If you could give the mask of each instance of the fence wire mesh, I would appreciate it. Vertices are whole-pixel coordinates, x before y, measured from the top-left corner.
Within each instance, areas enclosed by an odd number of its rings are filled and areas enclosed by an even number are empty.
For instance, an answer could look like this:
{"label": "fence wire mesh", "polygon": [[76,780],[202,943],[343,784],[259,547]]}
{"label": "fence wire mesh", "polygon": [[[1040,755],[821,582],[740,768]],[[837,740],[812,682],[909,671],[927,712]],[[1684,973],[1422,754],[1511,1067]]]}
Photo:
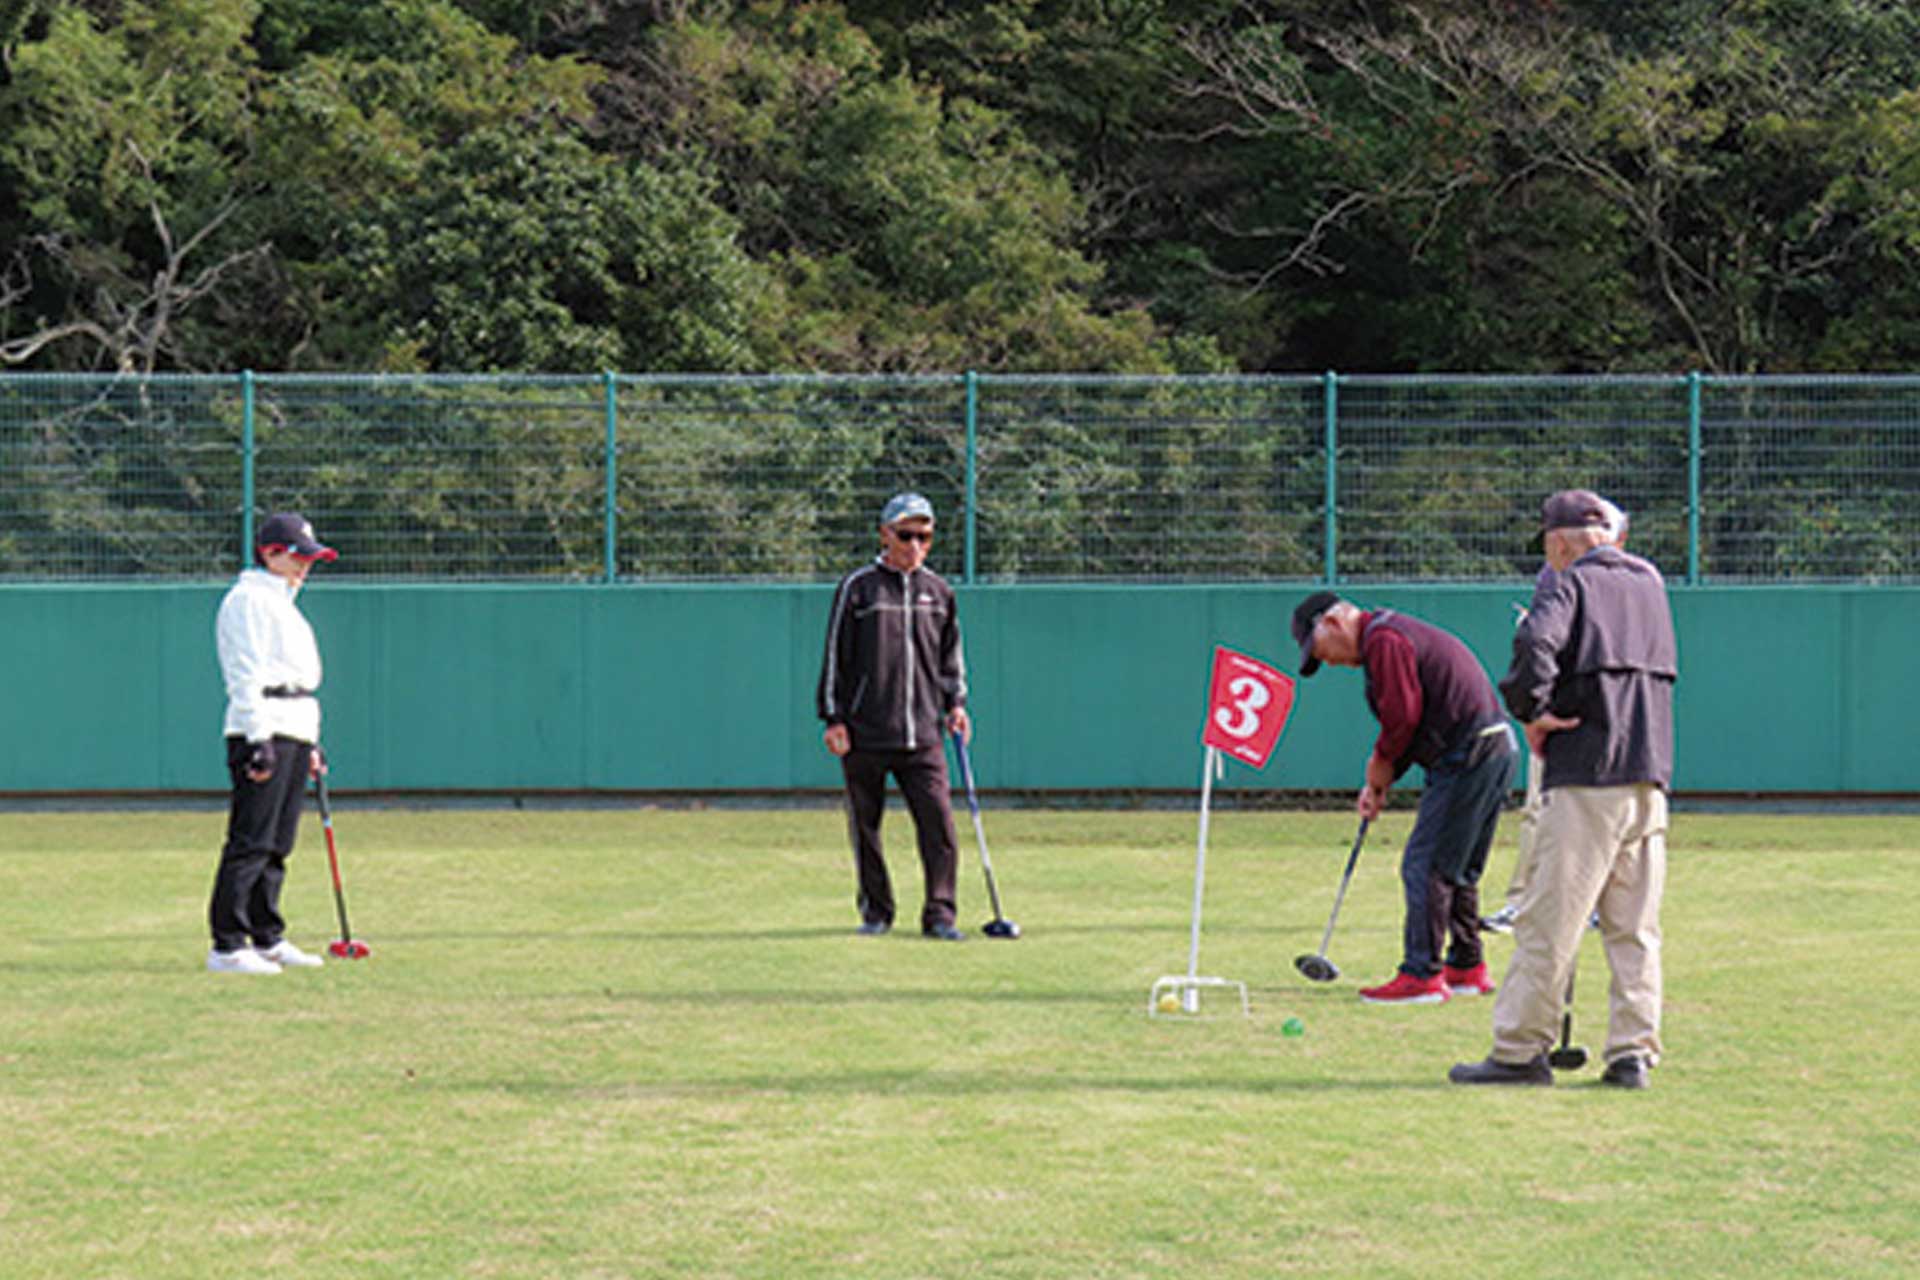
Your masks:
{"label": "fence wire mesh", "polygon": [[1866,581],[1912,579],[1920,534],[1920,378],[1712,379],[1702,410],[1702,572],[1713,579]]}
{"label": "fence wire mesh", "polygon": [[874,551],[877,508],[901,488],[926,492],[941,513],[935,566],[964,581],[1468,581],[1530,577],[1538,562],[1528,538],[1541,497],[1558,487],[1596,487],[1632,513],[1632,545],[1676,577],[1721,582],[1920,580],[1920,378],[1846,376],[1797,378],[1400,376],[1153,378],[1070,376],[473,376],[249,375],[129,377],[0,374],[0,579],[222,578],[246,559],[246,529],[269,510],[300,509],[344,555],[329,573],[404,580],[830,580]]}
{"label": "fence wire mesh", "polygon": [[1533,572],[1539,562],[1528,541],[1541,497],[1558,490],[1577,487],[1598,491],[1630,513],[1632,549],[1677,572],[1687,564],[1688,404],[1686,380],[1671,377],[1602,379],[1458,377],[1401,378],[1354,376],[1338,385],[1339,573],[1349,580],[1487,579]]}
{"label": "fence wire mesh", "polygon": [[234,378],[105,379],[48,375],[0,375],[0,578],[60,579],[110,576],[206,577],[228,572],[239,535],[241,389]]}

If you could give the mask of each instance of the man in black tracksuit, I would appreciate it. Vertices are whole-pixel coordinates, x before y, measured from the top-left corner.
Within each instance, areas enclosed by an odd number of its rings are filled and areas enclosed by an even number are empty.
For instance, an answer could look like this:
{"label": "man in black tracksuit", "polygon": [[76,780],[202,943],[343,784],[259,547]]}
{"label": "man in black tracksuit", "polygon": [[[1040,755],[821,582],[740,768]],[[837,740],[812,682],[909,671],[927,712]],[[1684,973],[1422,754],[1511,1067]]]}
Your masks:
{"label": "man in black tracksuit", "polygon": [[862,933],[882,934],[892,927],[896,906],[880,840],[887,773],[897,780],[914,820],[925,882],[921,927],[926,936],[954,942],[965,937],[955,926],[957,849],[943,736],[947,731],[969,736],[964,665],[954,592],[941,577],[923,566],[933,537],[933,506],[918,493],[903,493],[887,501],[880,518],[881,555],[840,580],[830,612],[817,704],[827,748],[841,759],[858,881]]}

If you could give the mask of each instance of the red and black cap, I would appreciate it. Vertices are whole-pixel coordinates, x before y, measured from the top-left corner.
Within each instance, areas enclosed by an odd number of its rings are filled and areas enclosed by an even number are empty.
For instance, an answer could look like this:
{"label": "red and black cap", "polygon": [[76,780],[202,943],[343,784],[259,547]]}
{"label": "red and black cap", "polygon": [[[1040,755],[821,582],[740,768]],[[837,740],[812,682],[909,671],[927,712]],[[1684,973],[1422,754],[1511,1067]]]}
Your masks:
{"label": "red and black cap", "polygon": [[335,561],[338,557],[337,551],[319,542],[309,522],[297,513],[277,513],[268,517],[260,526],[255,539],[256,548],[280,547],[301,558],[324,561]]}

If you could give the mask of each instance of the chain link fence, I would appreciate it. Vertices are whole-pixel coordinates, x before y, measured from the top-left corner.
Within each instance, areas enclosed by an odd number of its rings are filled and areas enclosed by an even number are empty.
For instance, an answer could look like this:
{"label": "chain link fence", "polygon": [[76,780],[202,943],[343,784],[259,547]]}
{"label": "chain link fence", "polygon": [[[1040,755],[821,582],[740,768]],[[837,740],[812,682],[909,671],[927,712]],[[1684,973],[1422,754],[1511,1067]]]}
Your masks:
{"label": "chain link fence", "polygon": [[0,374],[0,580],[225,577],[246,560],[250,527],[268,510],[302,510],[343,556],[328,572],[391,580],[831,580],[874,551],[876,511],[891,492],[922,490],[941,512],[935,564],[957,581],[1476,581],[1531,577],[1538,560],[1527,540],[1544,494],[1570,485],[1599,489],[1632,513],[1632,545],[1682,582],[1911,581],[1920,538],[1920,378],[1855,376],[1785,378],[1404,376],[1143,377],[950,375],[917,377],[176,375],[149,378]]}

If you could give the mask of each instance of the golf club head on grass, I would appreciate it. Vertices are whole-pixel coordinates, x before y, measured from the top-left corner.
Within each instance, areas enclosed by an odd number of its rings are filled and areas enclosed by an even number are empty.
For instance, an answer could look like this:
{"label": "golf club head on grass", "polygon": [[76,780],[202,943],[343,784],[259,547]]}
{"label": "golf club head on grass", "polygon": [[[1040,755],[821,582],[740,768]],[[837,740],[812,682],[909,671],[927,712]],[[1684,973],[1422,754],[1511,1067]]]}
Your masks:
{"label": "golf club head on grass", "polygon": [[997,918],[982,926],[982,935],[993,938],[1007,940],[1018,939],[1021,935],[1020,929],[1017,923],[1003,918]]}
{"label": "golf club head on grass", "polygon": [[1297,956],[1294,963],[1296,968],[1302,975],[1315,982],[1330,982],[1339,978],[1339,969],[1324,955],[1315,953]]}
{"label": "golf club head on grass", "polygon": [[1554,1071],[1575,1071],[1585,1067],[1589,1059],[1588,1051],[1581,1045],[1561,1048],[1555,1048],[1548,1053],[1548,1064]]}
{"label": "golf club head on grass", "polygon": [[370,956],[370,947],[362,941],[338,940],[329,944],[328,951],[332,956],[342,959],[363,959]]}

